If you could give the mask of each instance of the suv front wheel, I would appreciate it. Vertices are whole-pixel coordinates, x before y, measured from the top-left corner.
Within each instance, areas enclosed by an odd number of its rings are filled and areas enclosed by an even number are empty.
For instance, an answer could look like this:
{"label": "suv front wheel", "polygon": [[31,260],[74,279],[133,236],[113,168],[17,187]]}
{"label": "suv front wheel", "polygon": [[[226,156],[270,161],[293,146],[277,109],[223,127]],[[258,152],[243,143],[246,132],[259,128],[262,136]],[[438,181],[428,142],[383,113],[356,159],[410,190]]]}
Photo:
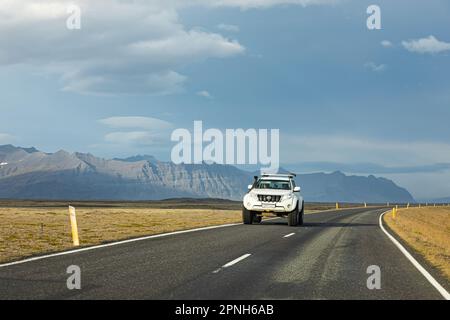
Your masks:
{"label": "suv front wheel", "polygon": [[288,225],[291,226],[297,226],[299,223],[299,215],[300,217],[299,206],[297,202],[296,210],[295,208],[293,211],[289,212],[288,217]]}
{"label": "suv front wheel", "polygon": [[303,225],[304,221],[304,202],[302,202],[302,208],[299,214],[298,225]]}
{"label": "suv front wheel", "polygon": [[243,223],[246,224],[252,224],[254,219],[254,213],[248,210],[244,207],[242,209],[242,215]]}

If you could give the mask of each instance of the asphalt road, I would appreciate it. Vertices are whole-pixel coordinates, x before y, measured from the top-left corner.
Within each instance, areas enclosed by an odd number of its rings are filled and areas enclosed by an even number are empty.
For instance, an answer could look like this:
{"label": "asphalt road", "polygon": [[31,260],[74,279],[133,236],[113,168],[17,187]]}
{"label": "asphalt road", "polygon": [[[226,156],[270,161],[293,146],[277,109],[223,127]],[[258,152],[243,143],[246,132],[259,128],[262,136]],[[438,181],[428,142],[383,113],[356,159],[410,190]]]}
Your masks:
{"label": "asphalt road", "polygon": [[[134,242],[61,256],[0,268],[0,299],[443,299],[438,292],[400,252],[381,230],[378,224],[378,217],[385,209],[353,209],[316,213],[305,216],[305,224],[301,227],[288,227],[284,219],[269,220],[259,225],[241,225],[174,235]],[[66,268],[71,265],[78,265],[81,269],[81,290],[68,290]],[[381,273],[381,289],[368,290],[366,283],[368,277],[367,268],[372,265],[380,266]]]}

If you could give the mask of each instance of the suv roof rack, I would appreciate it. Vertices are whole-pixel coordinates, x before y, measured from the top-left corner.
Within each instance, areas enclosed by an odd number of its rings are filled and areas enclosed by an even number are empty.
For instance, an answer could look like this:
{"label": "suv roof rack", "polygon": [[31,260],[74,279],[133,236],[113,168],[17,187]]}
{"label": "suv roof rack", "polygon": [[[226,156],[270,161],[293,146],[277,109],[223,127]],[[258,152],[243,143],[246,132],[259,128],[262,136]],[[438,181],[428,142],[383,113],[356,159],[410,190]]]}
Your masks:
{"label": "suv roof rack", "polygon": [[295,173],[279,174],[268,173],[264,173],[260,176],[265,177],[273,176],[284,177],[288,177],[293,178],[291,177],[296,177],[296,174]]}

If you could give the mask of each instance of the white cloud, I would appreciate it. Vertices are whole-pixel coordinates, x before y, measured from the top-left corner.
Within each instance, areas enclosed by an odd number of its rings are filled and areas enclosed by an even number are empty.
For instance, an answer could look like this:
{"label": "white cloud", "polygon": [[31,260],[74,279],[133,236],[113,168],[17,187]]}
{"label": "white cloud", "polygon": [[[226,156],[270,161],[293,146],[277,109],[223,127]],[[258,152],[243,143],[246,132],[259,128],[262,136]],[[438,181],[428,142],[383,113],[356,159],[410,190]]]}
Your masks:
{"label": "white cloud", "polygon": [[240,30],[239,26],[226,24],[220,24],[216,26],[218,27],[217,28],[224,31],[233,32],[239,32]]}
{"label": "white cloud", "polygon": [[169,129],[174,126],[169,122],[155,118],[150,117],[134,116],[125,116],[123,117],[112,117],[101,119],[100,118],[99,122],[109,127],[114,128],[140,129],[153,130],[157,131],[162,130]]}
{"label": "white cloud", "polygon": [[197,92],[197,95],[203,97],[208,98],[212,98],[212,96],[208,91],[204,90]]}
{"label": "white cloud", "polygon": [[387,40],[383,40],[382,42],[381,40],[381,45],[384,47],[391,47],[393,46],[392,42],[391,42]]}
{"label": "white cloud", "polygon": [[[335,3],[335,0],[136,0],[130,1],[112,0],[3,0],[0,9],[0,66],[19,64],[38,68],[43,71],[60,77],[63,90],[87,94],[119,94],[124,93],[139,94],[170,94],[182,91],[187,77],[178,72],[183,66],[210,58],[228,58],[244,53],[246,48],[237,41],[229,39],[219,34],[186,28],[180,21],[178,11],[188,6],[223,7],[233,7],[242,9],[265,8],[277,5],[289,4],[306,6],[310,5]],[[66,29],[67,9],[73,3],[81,8],[81,30],[70,30]]]}
{"label": "white cloud", "polygon": [[[144,1],[98,0],[94,1],[82,0],[41,0],[2,0],[0,11],[0,66],[18,64],[38,67],[43,71],[60,77],[63,90],[81,93],[100,94],[142,93],[147,94],[171,94],[182,90],[187,77],[176,71],[185,65],[211,58],[227,58],[241,54],[246,50],[238,41],[228,39],[220,34],[187,29],[179,22],[177,9],[182,5],[176,1],[164,1],[156,0]],[[67,8],[73,2],[81,7],[81,30],[70,30],[66,29]]]}
{"label": "white cloud", "polygon": [[450,43],[440,41],[431,35],[428,37],[414,40],[404,41],[402,43],[403,47],[409,51],[422,54],[435,54],[447,51],[450,51]]}
{"label": "white cloud", "polygon": [[12,143],[15,139],[15,137],[14,136],[7,133],[0,133],[0,144],[7,144]]}
{"label": "white cloud", "polygon": [[385,70],[386,69],[386,65],[382,64],[377,65],[376,63],[372,62],[367,62],[364,66],[369,69],[375,72],[381,72]]}

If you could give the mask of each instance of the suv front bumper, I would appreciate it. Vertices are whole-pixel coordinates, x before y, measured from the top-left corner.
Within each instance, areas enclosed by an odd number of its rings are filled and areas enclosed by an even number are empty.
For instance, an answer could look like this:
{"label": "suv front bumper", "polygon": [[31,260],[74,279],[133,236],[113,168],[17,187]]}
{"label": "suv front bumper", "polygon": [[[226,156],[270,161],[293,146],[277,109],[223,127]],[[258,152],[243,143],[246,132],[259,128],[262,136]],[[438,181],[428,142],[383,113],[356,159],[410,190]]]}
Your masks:
{"label": "suv front bumper", "polygon": [[287,213],[290,212],[294,210],[296,206],[295,200],[289,200],[287,201],[280,202],[274,203],[269,203],[257,201],[258,202],[250,202],[244,203],[244,207],[249,211],[264,212],[283,213]]}

